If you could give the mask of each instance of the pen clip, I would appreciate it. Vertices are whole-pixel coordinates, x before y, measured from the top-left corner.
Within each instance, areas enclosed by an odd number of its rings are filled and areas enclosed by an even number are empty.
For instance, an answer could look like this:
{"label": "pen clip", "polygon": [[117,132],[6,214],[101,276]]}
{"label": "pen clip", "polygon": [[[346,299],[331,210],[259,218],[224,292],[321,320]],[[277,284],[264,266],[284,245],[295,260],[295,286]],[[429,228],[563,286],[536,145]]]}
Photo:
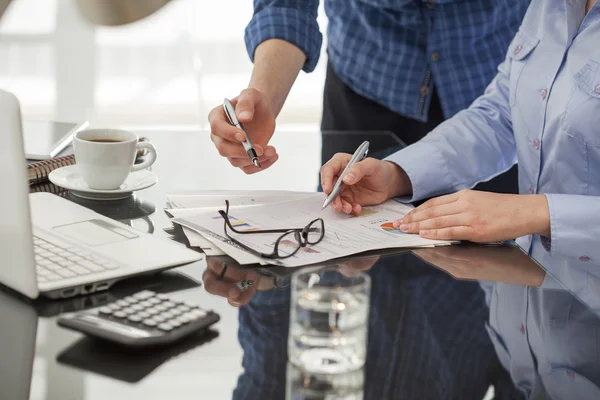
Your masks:
{"label": "pen clip", "polygon": [[224,101],[223,105],[224,111],[231,125],[237,126],[239,123],[235,114],[235,110],[233,106],[233,105],[229,99],[225,98]]}

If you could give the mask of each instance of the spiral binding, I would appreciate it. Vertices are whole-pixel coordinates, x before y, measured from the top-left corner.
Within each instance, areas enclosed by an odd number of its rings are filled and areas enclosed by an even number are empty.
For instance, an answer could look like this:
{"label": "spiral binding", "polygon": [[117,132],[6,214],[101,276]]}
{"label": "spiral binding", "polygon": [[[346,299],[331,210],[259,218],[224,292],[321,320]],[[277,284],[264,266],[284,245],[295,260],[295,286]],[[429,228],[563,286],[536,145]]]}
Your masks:
{"label": "spiral binding", "polygon": [[[42,182],[47,181],[49,173],[56,169],[67,166],[75,164],[75,159],[74,155],[68,155],[64,156],[61,156],[53,159],[40,161],[33,163],[28,165],[29,185],[33,185]],[[32,172],[36,175],[32,177]]]}

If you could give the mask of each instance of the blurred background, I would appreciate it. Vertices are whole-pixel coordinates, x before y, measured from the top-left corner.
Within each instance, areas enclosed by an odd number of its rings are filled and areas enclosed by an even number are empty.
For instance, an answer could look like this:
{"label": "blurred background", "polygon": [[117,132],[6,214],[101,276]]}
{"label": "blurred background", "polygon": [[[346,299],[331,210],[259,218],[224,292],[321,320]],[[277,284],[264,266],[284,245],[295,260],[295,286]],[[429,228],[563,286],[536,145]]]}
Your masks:
{"label": "blurred background", "polygon": [[[83,20],[71,0],[13,0],[0,25],[0,87],[16,94],[20,100],[24,118],[64,120],[88,120],[92,126],[102,127],[109,126],[129,129],[208,130],[207,116],[210,109],[220,104],[224,96],[233,97],[247,86],[252,68],[243,41],[244,30],[252,15],[252,0],[175,0],[153,15],[138,22],[120,27],[95,27]],[[324,42],[323,54],[316,71],[310,74],[301,73],[278,121],[278,131],[318,131],[321,113],[321,99],[326,67]],[[323,33],[326,29],[326,17],[320,9],[319,22]]]}

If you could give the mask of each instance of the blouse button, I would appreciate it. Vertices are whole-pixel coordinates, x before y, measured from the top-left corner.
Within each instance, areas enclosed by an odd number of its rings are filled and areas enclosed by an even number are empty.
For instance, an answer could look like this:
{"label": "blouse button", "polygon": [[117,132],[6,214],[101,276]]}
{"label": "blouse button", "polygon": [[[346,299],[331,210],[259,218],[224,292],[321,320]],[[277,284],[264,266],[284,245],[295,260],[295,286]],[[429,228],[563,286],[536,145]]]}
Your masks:
{"label": "blouse button", "polygon": [[535,188],[532,186],[530,186],[529,190],[530,194],[534,194],[535,192]]}
{"label": "blouse button", "polygon": [[533,142],[533,145],[536,150],[539,150],[540,148],[540,141],[539,139],[535,139]]}
{"label": "blouse button", "polygon": [[586,262],[589,261],[589,257],[585,256],[581,256],[580,258],[579,256],[579,260],[582,262]]}
{"label": "blouse button", "polygon": [[518,45],[514,48],[513,52],[515,55],[519,54],[522,49],[522,45]]}
{"label": "blouse button", "polygon": [[541,96],[542,100],[546,100],[548,94],[548,90],[547,89],[543,89],[541,92]]}
{"label": "blouse button", "polygon": [[595,92],[598,94],[600,94],[600,83],[597,87],[596,85]]}

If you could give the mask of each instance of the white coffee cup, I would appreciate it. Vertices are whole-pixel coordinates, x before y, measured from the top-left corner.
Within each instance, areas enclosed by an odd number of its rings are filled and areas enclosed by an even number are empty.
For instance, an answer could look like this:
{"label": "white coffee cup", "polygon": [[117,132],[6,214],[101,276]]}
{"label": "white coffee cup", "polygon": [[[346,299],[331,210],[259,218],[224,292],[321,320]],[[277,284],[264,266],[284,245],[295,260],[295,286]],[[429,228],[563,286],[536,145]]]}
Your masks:
{"label": "white coffee cup", "polygon": [[[139,142],[138,136],[128,131],[117,129],[86,129],[76,133],[73,140],[74,150],[76,163],[79,173],[90,188],[98,190],[115,190],[121,186],[130,173],[148,168],[155,162],[157,154],[155,147],[147,142]],[[139,164],[134,164],[138,149],[148,149],[148,159]]]}

